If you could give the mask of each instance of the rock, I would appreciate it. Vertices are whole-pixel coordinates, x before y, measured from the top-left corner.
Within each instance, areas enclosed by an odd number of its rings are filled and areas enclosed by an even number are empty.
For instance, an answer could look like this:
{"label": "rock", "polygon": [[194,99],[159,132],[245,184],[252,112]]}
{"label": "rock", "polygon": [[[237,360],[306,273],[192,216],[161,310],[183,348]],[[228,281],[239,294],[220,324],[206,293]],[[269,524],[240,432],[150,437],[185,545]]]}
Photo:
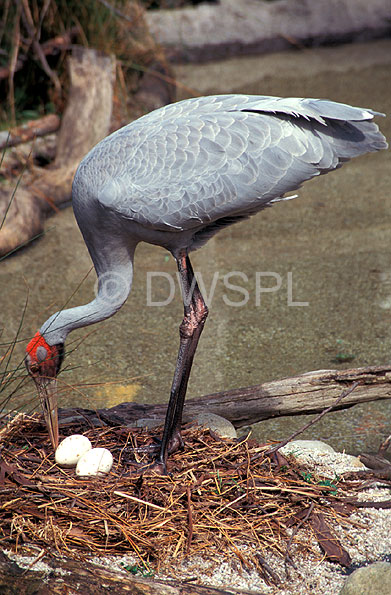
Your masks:
{"label": "rock", "polygon": [[298,3],[287,0],[280,0],[273,2],[262,2],[258,0],[222,0],[217,4],[202,3],[197,6],[174,10],[147,11],[146,19],[153,37],[165,48],[170,60],[180,62],[199,62],[241,55],[284,50],[293,47],[299,48],[336,42],[361,41],[387,36],[390,31],[391,3],[387,0],[319,0],[302,0]]}
{"label": "rock", "polygon": [[136,427],[143,428],[152,429],[159,426],[163,425],[164,421],[162,419],[152,418],[141,418],[136,421]]}
{"label": "rock", "polygon": [[355,570],[347,579],[339,594],[340,595],[367,595],[371,594],[376,595],[390,595],[391,591],[391,564],[386,562],[377,562],[368,566]]}
{"label": "rock", "polygon": [[284,452],[287,454],[291,454],[295,455],[300,453],[302,449],[309,450],[316,452],[320,454],[325,453],[334,453],[335,451],[331,446],[324,442],[319,440],[295,440],[288,443],[284,448]]}
{"label": "rock", "polygon": [[222,438],[237,438],[237,434],[235,429],[231,422],[224,418],[218,415],[208,412],[198,414],[194,420],[201,427],[209,429],[215,433]]}
{"label": "rock", "polygon": [[357,470],[364,470],[367,468],[363,462],[357,457],[353,455],[351,455],[345,454],[346,465],[347,464],[357,468]]}
{"label": "rock", "polygon": [[353,471],[364,470],[365,466],[357,457],[343,453],[337,452],[329,445],[319,440],[297,440],[289,442],[285,447],[281,448],[281,452],[286,456],[291,455],[301,464],[305,465],[309,471],[315,471],[322,474],[324,477],[328,477],[333,479],[346,472]]}

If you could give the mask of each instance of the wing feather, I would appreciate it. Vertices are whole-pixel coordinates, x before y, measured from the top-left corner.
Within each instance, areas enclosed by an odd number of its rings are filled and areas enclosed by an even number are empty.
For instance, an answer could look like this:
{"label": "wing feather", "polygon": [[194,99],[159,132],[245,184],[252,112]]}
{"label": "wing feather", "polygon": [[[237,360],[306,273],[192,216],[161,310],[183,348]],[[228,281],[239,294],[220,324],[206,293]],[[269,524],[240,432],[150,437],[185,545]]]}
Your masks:
{"label": "wing feather", "polygon": [[74,194],[80,184],[87,179],[89,189],[101,204],[120,215],[157,230],[189,230],[227,217],[246,216],[263,208],[289,191],[297,189],[305,180],[334,169],[351,157],[386,147],[385,139],[371,120],[377,112],[324,100],[235,95],[225,95],[190,99],[158,109],[116,132],[99,143],[82,162],[75,177]]}

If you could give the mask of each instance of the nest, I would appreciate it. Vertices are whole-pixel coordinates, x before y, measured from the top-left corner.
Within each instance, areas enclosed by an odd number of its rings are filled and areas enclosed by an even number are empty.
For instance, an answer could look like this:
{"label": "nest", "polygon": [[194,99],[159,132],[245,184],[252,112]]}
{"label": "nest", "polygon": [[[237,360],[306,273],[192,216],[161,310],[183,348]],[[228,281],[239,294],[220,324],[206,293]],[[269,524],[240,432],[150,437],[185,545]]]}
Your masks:
{"label": "nest", "polygon": [[266,558],[271,551],[292,563],[291,546],[301,555],[313,548],[312,540],[299,529],[306,528],[312,531],[327,558],[349,565],[349,556],[334,536],[331,528],[334,523],[347,523],[353,507],[344,500],[345,484],[339,485],[308,474],[293,461],[285,459],[279,452],[270,452],[272,444],[260,444],[249,438],[235,441],[219,439],[210,432],[191,427],[183,429],[184,449],[169,457],[169,476],[148,476],[135,473],[139,464],[150,462],[154,432],[123,427],[86,428],[79,423],[63,428],[63,436],[81,432],[90,439],[93,446],[107,447],[112,453],[115,462],[111,473],[103,478],[85,479],[76,477],[74,469],[64,469],[55,464],[52,450],[41,417],[19,415],[0,432],[1,453],[0,468],[0,539],[3,546],[17,548],[24,544],[31,544],[75,558],[91,554],[134,554],[143,565],[156,570],[166,568],[187,556],[204,552],[238,556],[240,564],[258,568],[264,575],[267,568]]}

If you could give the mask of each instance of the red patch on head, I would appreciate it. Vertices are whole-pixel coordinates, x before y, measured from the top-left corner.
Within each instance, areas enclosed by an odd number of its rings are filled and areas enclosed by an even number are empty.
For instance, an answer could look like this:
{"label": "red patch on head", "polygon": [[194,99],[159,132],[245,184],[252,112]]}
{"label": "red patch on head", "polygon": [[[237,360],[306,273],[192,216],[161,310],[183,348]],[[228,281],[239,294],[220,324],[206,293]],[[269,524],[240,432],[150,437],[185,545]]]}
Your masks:
{"label": "red patch on head", "polygon": [[30,375],[34,377],[47,377],[51,378],[56,377],[60,369],[64,354],[63,344],[61,344],[50,346],[38,331],[26,347],[26,359],[25,361],[27,369]]}
{"label": "red patch on head", "polygon": [[37,355],[37,351],[38,347],[43,347],[47,352],[49,358],[53,358],[56,354],[56,348],[48,345],[46,341],[43,337],[38,331],[33,338],[28,344],[26,348],[26,353],[31,357],[32,361],[37,362],[39,361]]}

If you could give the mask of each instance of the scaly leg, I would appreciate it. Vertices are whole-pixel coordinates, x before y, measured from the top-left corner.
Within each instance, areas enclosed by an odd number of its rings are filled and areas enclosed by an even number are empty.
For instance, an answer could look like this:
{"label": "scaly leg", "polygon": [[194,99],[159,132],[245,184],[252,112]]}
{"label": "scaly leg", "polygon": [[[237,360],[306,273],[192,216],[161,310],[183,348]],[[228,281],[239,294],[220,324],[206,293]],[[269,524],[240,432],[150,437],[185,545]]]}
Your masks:
{"label": "scaly leg", "polygon": [[184,317],[180,327],[180,344],[176,367],[171,390],[170,398],[167,410],[162,440],[159,454],[153,467],[156,472],[166,473],[166,463],[168,454],[176,450],[183,445],[180,431],[183,409],[188,381],[196,348],[208,313],[208,309],[200,291],[187,253],[183,253],[177,260],[177,264],[182,286],[182,294],[184,305]]}

